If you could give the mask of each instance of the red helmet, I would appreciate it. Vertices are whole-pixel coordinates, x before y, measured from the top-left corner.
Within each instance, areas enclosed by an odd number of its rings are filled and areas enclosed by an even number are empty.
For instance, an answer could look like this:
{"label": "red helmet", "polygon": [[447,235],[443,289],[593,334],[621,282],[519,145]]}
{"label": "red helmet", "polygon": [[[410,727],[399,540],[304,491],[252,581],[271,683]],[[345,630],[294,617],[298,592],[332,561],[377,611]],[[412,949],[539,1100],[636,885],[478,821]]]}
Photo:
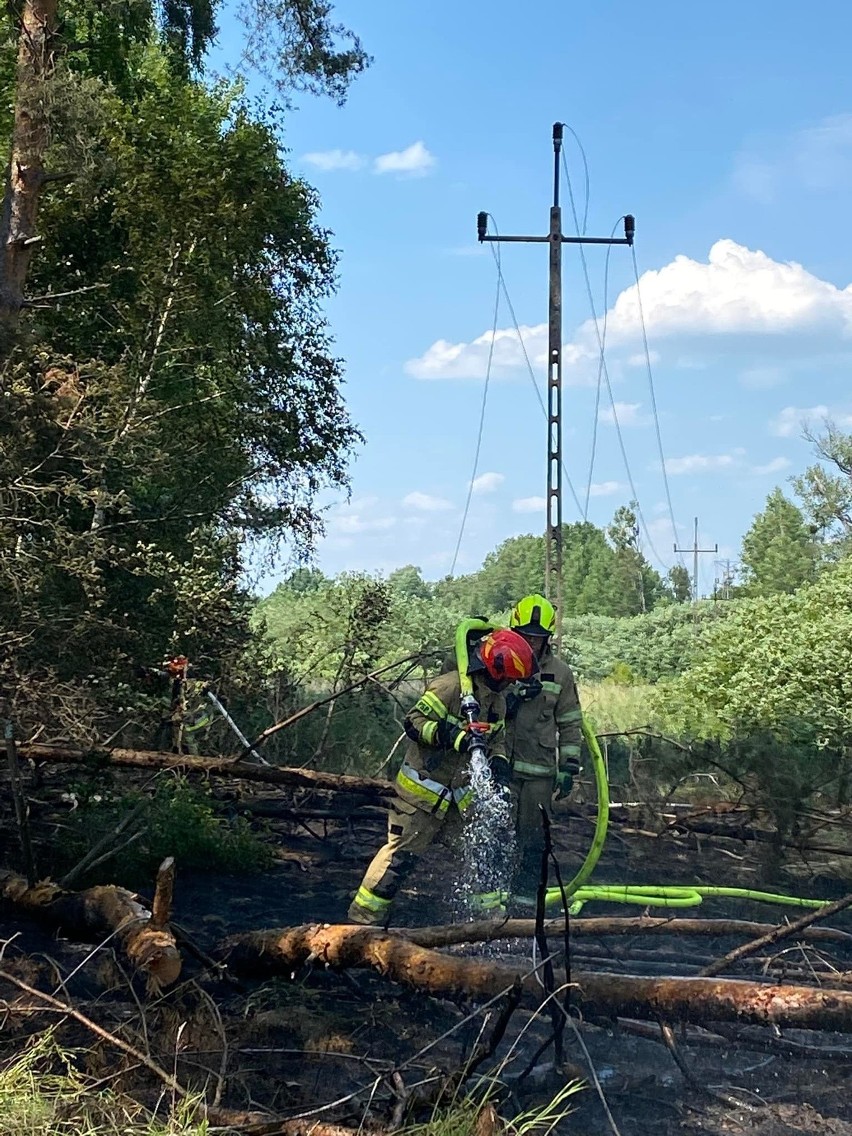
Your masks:
{"label": "red helmet", "polygon": [[533,651],[528,642],[517,632],[505,628],[490,633],[482,640],[480,650],[483,663],[490,678],[496,681],[510,681],[530,679],[536,670],[536,663]]}

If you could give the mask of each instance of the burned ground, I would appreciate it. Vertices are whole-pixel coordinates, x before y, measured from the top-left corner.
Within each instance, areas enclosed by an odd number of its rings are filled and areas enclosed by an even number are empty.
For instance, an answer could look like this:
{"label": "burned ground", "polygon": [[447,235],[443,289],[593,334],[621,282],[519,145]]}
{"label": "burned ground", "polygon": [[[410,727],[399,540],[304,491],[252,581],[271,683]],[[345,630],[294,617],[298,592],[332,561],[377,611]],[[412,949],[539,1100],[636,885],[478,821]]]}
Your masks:
{"label": "burned ground", "polygon": [[[6,912],[4,970],[33,986],[71,1000],[79,1011],[148,1055],[190,1091],[204,1092],[216,1120],[246,1123],[310,1113],[308,1120],[388,1128],[402,1094],[408,1103],[406,1122],[429,1118],[437,1084],[464,1065],[478,1040],[490,1032],[500,1007],[436,998],[394,984],[370,970],[336,971],[314,965],[280,977],[233,976],[211,962],[227,935],[269,928],[341,922],[364,865],[383,834],[382,815],[372,802],[344,820],[332,795],[307,791],[284,793],[220,782],[215,790],[225,817],[249,819],[275,856],[266,871],[236,875],[178,870],[173,919],[183,936],[184,972],[176,987],[149,998],[108,944],[95,951]],[[840,1034],[673,1021],[674,1055],[663,1043],[662,1027],[654,1022],[584,1020],[565,1028],[562,1064],[556,1069],[552,1045],[530,1065],[552,1030],[547,1011],[516,1009],[501,1044],[465,1087],[491,1085],[500,1114],[508,1119],[549,1100],[573,1077],[585,1082],[557,1129],[584,1133],[610,1130],[601,1093],[622,1136],[656,1133],[852,1134],[852,1045]],[[711,883],[753,887],[763,883],[763,843],[718,835],[686,833],[684,824],[657,836],[640,815],[627,811],[619,815],[594,878],[598,882]],[[147,1069],[110,1045],[4,982],[3,1056],[8,1059],[48,1025],[87,1076],[104,1077],[148,1106],[163,1106],[163,1086]],[[577,970],[619,974],[689,976],[731,949],[742,938],[637,933],[626,937],[572,935],[570,966]],[[791,939],[731,967],[725,975],[850,990],[852,943]],[[437,844],[424,861],[424,871],[399,901],[399,924],[411,927],[449,922],[455,915],[453,850]],[[843,855],[790,855],[776,890],[832,900],[847,891]],[[37,855],[61,837],[72,803],[62,800],[69,772],[46,768],[40,785],[30,785]],[[553,835],[567,874],[579,864],[592,828],[582,809],[560,809]],[[532,941],[520,939],[446,948],[447,952],[507,963],[526,971],[535,965]],[[708,898],[700,909],[675,914],[779,921],[797,910]],[[589,903],[582,915],[637,915],[638,910]],[[103,878],[123,883],[121,856],[102,867]],[[6,801],[5,854],[13,857],[15,833]],[[852,920],[844,911],[830,925],[852,931]],[[564,976],[564,959],[556,959],[557,982]]]}

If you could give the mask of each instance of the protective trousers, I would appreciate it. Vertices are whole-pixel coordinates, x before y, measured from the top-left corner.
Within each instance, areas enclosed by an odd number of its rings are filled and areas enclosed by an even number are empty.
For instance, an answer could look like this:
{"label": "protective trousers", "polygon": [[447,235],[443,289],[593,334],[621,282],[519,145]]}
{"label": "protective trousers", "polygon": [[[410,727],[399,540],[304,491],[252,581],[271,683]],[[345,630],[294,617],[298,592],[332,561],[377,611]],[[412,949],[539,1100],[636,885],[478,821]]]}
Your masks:
{"label": "protective trousers", "polygon": [[349,909],[349,920],[365,924],[387,924],[394,898],[413,871],[421,854],[426,850],[444,827],[448,836],[461,828],[461,816],[454,804],[445,812],[427,812],[395,797],[390,807],[387,840],[373,857]]}
{"label": "protective trousers", "polygon": [[542,808],[549,814],[555,778],[552,776],[524,779],[515,778],[511,786],[515,814],[517,861],[512,890],[514,896],[534,901],[541,872],[541,859],[545,844],[541,812]]}

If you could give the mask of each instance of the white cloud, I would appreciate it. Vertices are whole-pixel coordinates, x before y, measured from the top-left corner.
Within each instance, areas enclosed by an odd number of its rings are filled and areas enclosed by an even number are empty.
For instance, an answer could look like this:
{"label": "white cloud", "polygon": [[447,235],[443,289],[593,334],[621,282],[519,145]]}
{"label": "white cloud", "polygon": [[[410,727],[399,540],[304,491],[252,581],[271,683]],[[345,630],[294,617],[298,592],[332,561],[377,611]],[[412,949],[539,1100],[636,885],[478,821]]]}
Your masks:
{"label": "white cloud", "polygon": [[665,466],[667,473],[675,475],[713,472],[732,468],[739,462],[735,454],[724,454],[712,455],[694,454],[682,457],[666,459]]}
{"label": "white cloud", "polygon": [[733,184],[744,194],[763,204],[774,201],[782,189],[794,184],[816,192],[847,189],[852,185],[852,114],[847,113],[828,117],[779,141],[743,152],[736,159],[733,174]]}
{"label": "white cloud", "polygon": [[428,512],[432,512],[445,511],[453,508],[452,503],[442,498],[417,491],[407,495],[403,500],[403,504],[409,507]]}
{"label": "white cloud", "polygon": [[341,513],[332,517],[329,522],[329,530],[334,532],[350,534],[390,529],[395,523],[395,519],[391,517],[365,518],[361,513]]}
{"label": "white cloud", "polygon": [[436,160],[434,156],[426,147],[422,141],[418,141],[403,150],[390,152],[380,155],[374,160],[373,169],[376,174],[396,173],[412,176],[423,176],[436,166]]}
{"label": "white cloud", "polygon": [[769,428],[771,433],[780,437],[789,437],[800,434],[805,424],[809,421],[815,419],[826,419],[829,415],[829,410],[827,406],[821,404],[807,408],[798,408],[791,406],[783,408],[777,416],[770,421]]}
{"label": "white cloud", "polygon": [[302,160],[306,163],[322,171],[359,170],[366,164],[366,159],[355,151],[349,150],[333,149],[326,151],[320,151],[304,154]]}
{"label": "white cloud", "polygon": [[767,475],[780,472],[790,467],[791,463],[788,458],[779,456],[762,465],[752,466],[752,473],[759,475]]}
{"label": "white cloud", "polygon": [[514,512],[523,514],[544,512],[546,505],[546,499],[543,497],[533,496],[514,500],[512,504],[512,508]]}
{"label": "white cloud", "polygon": [[617,417],[618,424],[623,427],[648,425],[653,419],[645,414],[639,414],[642,403],[629,403],[616,401],[613,406],[600,410],[598,418],[601,423],[614,425]]}
{"label": "white cloud", "polygon": [[505,480],[505,475],[495,472],[485,472],[473,480],[471,488],[474,493],[489,493],[495,491]]}
{"label": "white cloud", "polygon": [[[844,336],[852,332],[852,286],[842,290],[808,272],[801,264],[776,262],[761,251],[749,249],[727,238],[713,244],[706,263],[680,255],[662,269],[645,272],[640,279],[643,310],[649,336],[659,339],[682,334],[733,335],[752,334],[765,335],[832,330]],[[619,295],[608,316],[608,339],[613,345],[635,337],[640,326],[636,285],[632,285]],[[593,326],[587,321],[583,328],[593,332]]]}
{"label": "white cloud", "polygon": [[[852,285],[841,288],[808,272],[801,264],[775,261],[762,251],[749,249],[727,238],[714,243],[705,262],[680,255],[662,268],[645,272],[640,280],[642,304],[647,331],[658,352],[682,369],[698,365],[706,367],[713,357],[737,350],[745,382],[763,386],[780,381],[797,352],[812,361],[816,354],[830,352],[852,355]],[[438,338],[422,356],[407,361],[406,372],[419,379],[482,378],[491,345],[490,330],[470,341],[453,342]],[[607,315],[607,337],[611,367],[630,362],[642,340],[637,288],[635,284],[621,292]],[[562,351],[565,382],[576,385],[595,381],[599,351],[593,322],[588,319]],[[497,331],[494,346],[493,373],[520,377],[526,365],[514,327]],[[529,358],[539,369],[547,363],[547,328],[544,323],[521,328]],[[767,358],[771,345],[777,350],[774,358]]]}
{"label": "white cloud", "polygon": [[595,497],[609,496],[621,491],[625,488],[619,481],[606,481],[601,483],[592,483],[589,489],[590,496]]}
{"label": "white cloud", "polygon": [[[405,372],[415,378],[484,378],[491,349],[492,332],[487,330],[468,343],[451,343],[447,340],[437,340],[418,359],[408,359]],[[492,375],[526,374],[526,358],[540,371],[548,361],[548,324],[531,325],[521,325],[520,332],[525,344],[521,346],[515,327],[500,327],[494,336],[494,347],[491,363]],[[580,353],[568,345],[562,355],[562,363],[566,365],[565,382],[569,385],[577,384],[577,379],[568,366],[580,358]],[[583,382],[595,382],[593,376],[583,376]]]}

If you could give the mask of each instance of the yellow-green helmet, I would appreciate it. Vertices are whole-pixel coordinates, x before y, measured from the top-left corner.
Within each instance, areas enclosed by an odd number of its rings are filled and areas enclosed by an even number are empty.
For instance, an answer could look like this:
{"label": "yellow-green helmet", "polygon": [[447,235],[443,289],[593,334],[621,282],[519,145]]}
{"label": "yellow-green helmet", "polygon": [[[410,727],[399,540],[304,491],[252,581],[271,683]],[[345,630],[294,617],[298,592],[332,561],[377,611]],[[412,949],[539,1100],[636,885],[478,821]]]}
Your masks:
{"label": "yellow-green helmet", "polygon": [[518,601],[511,614],[509,622],[509,626],[520,633],[528,635],[549,637],[554,633],[556,625],[556,615],[552,604],[543,596],[539,594],[531,594]]}

